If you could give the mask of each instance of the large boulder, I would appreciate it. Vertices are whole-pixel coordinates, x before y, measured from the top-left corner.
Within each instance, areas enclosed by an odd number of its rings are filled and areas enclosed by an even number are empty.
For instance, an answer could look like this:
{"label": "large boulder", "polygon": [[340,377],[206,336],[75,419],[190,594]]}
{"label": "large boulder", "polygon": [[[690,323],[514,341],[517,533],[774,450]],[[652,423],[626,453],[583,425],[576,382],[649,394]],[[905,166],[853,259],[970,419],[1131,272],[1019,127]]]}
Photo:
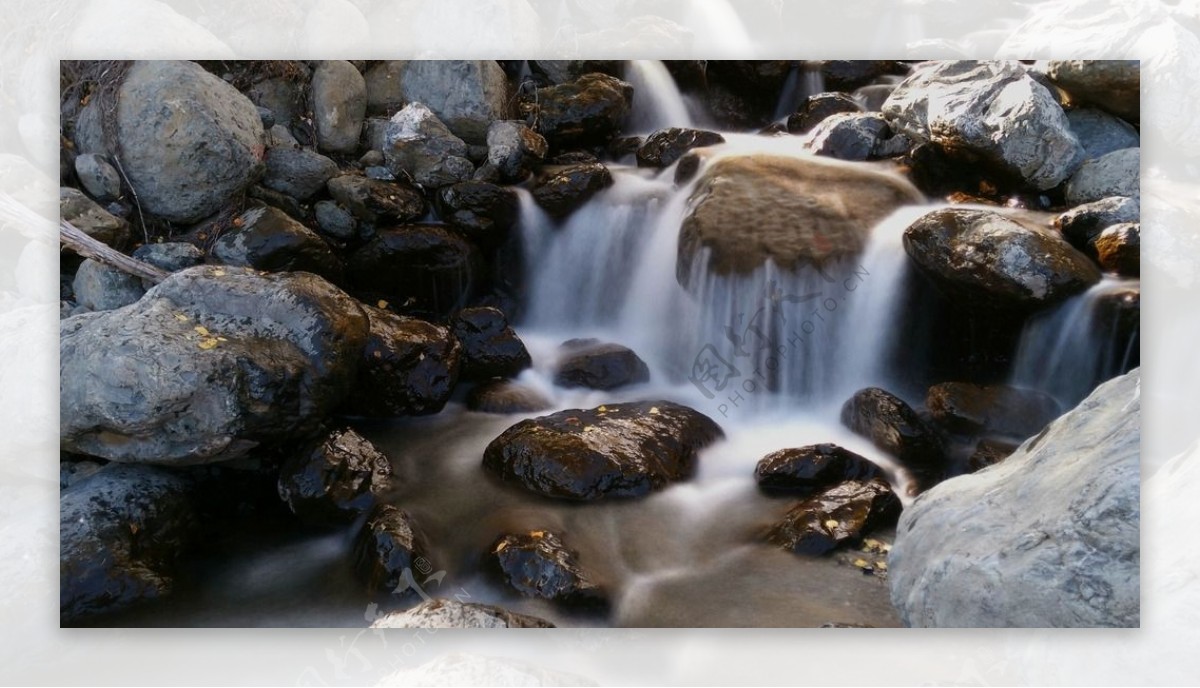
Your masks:
{"label": "large boulder", "polygon": [[261,274],[246,268],[200,266],[174,273],[134,304],[118,310],[70,317],[60,323],[60,440],[63,450],[119,461],[176,464],[206,463],[240,456],[261,444],[291,438],[331,412],[349,392],[368,331],[367,320],[355,301],[319,277],[308,273]]}
{"label": "large boulder", "polygon": [[429,188],[436,188],[471,179],[474,172],[474,166],[467,158],[468,151],[467,144],[448,129],[426,105],[419,103],[410,103],[394,115],[389,121],[384,134],[383,151],[388,168],[396,175],[407,173],[417,183]]}
{"label": "large boulder", "polygon": [[362,75],[354,65],[347,61],[329,60],[320,63],[313,73],[311,85],[311,106],[315,125],[318,148],[323,152],[343,154],[353,153],[358,147],[366,114],[366,86]]}
{"label": "large boulder", "polygon": [[619,132],[632,105],[633,89],[631,85],[614,77],[598,73],[589,73],[571,82],[537,90],[536,97],[521,102],[521,110],[533,123],[534,128],[545,138],[551,147],[560,150],[606,143]]}
{"label": "large boulder", "polygon": [[362,306],[369,319],[370,328],[355,384],[355,393],[348,402],[348,412],[371,417],[389,417],[437,413],[444,407],[459,380],[463,348],[447,328],[415,318],[405,317],[371,306]]}
{"label": "large boulder", "polygon": [[388,486],[392,471],[389,459],[370,442],[353,430],[344,429],[333,431],[298,451],[279,468],[278,495],[297,516],[307,523],[322,526],[337,526],[351,522],[374,507],[377,498]]}
{"label": "large boulder", "polygon": [[874,464],[864,457],[831,443],[823,443],[779,450],[764,456],[756,466],[754,474],[758,487],[767,493],[810,493],[849,480],[866,481],[876,478],[884,479],[883,472]]}
{"label": "large boulder", "polygon": [[462,373],[464,378],[476,380],[494,377],[513,377],[531,366],[532,362],[530,355],[522,341],[510,326],[504,312],[492,307],[475,307],[461,310],[455,315],[452,323],[454,335],[462,345],[464,360]]}
{"label": "large boulder", "polygon": [[601,162],[585,162],[570,165],[556,170],[542,177],[532,191],[533,200],[553,218],[560,220],[564,219],[598,193],[614,183],[612,175]]}
{"label": "large boulder", "polygon": [[955,208],[947,208],[926,214],[905,230],[903,240],[905,250],[916,266],[953,302],[965,308],[986,308],[998,311],[1030,312],[1061,301],[1084,290],[1099,281],[1100,273],[1088,258],[1049,230],[1037,231],[991,211]]}
{"label": "large boulder", "polygon": [[1139,561],[1140,557],[1140,372],[1135,371],[1101,385],[1076,408],[1068,412],[1002,462],[984,470],[945,481],[915,500],[901,517],[889,562],[892,599],[905,625],[927,627],[1138,627],[1140,619]]}
{"label": "large boulder", "polygon": [[875,446],[893,456],[904,466],[917,474],[920,484],[940,479],[944,461],[944,447],[939,435],[909,406],[900,398],[880,388],[865,388],[855,393],[843,406],[841,412],[841,423],[852,431],[872,441]]}
{"label": "large boulder", "polygon": [[1140,198],[1140,148],[1124,148],[1085,162],[1066,183],[1064,196],[1067,202],[1073,205],[1083,204],[1114,196]]}
{"label": "large boulder", "polygon": [[980,385],[963,382],[947,382],[932,386],[927,392],[926,407],[936,422],[954,432],[1007,436],[1023,439],[1033,435],[1059,414],[1060,409],[1053,397],[1034,390],[1001,385]]}
{"label": "large boulder", "polygon": [[834,486],[805,499],[789,510],[782,519],[767,531],[766,539],[770,543],[798,554],[822,555],[842,546],[854,544],[871,532],[894,524],[901,511],[901,502],[887,484],[880,480],[851,480]]}
{"label": "large boulder", "polygon": [[588,410],[574,409],[522,421],[511,427],[490,443],[484,453],[483,466],[501,478],[544,496],[572,500],[592,500],[608,497],[641,496],[692,475],[698,451],[724,435],[720,427],[705,415],[686,407],[666,401],[612,404]]}
{"label": "large boulder", "polygon": [[211,253],[215,262],[227,265],[256,268],[265,271],[305,271],[315,273],[335,282],[340,282],[343,272],[341,261],[333,252],[328,243],[317,234],[278,209],[264,206],[250,209],[240,215],[234,227],[227,230],[213,243]]}
{"label": "large boulder", "polygon": [[566,547],[559,536],[553,532],[537,530],[526,533],[503,535],[489,549],[487,563],[504,583],[524,596],[545,599],[571,608],[607,607],[606,593],[587,571],[580,566],[577,553]]}
{"label": "large boulder", "polygon": [[355,175],[342,175],[330,179],[327,185],[330,195],[343,207],[356,217],[367,222],[407,222],[419,219],[424,215],[426,208],[424,199],[420,192],[408,184],[377,180]]}
{"label": "large boulder", "polygon": [[388,614],[376,619],[370,626],[374,629],[402,628],[415,629],[463,629],[486,628],[553,628],[554,624],[540,618],[512,612],[496,606],[440,598],[428,599],[423,603],[405,611]]}
{"label": "large boulder", "polygon": [[198,524],[194,508],[189,498],[189,482],[184,478],[156,467],[110,464],[100,468],[92,468],[85,477],[75,477],[62,492],[60,499],[60,623],[70,625],[105,613],[123,610],[140,602],[160,598],[170,592],[178,559],[195,537]]}
{"label": "large boulder", "polygon": [[412,60],[386,62],[373,68],[368,74],[368,99],[373,112],[386,114],[408,103],[419,102],[429,107],[454,134],[472,144],[485,144],[487,130],[492,121],[507,119],[510,111],[510,90],[504,70],[493,60]]}
{"label": "large boulder", "polygon": [[[139,61],[132,64],[119,89],[113,132],[116,141],[105,141],[106,136],[87,127],[76,138],[82,153],[112,154],[109,147],[120,153],[121,170],[127,177],[143,211],[180,224],[199,221],[221,209],[261,174],[265,137],[258,110],[251,101],[226,82],[190,61]],[[102,107],[95,102],[88,109]]]}
{"label": "large boulder", "polygon": [[1096,105],[1130,121],[1137,122],[1140,117],[1141,86],[1140,82],[1141,68],[1139,60],[1050,60],[1039,66],[1049,79],[1079,101]]}
{"label": "large boulder", "polygon": [[648,381],[650,376],[648,366],[634,351],[620,344],[603,342],[595,339],[574,339],[563,343],[560,349],[561,358],[556,367],[554,381],[558,386],[570,388],[579,387],[607,390]]}
{"label": "large boulder", "polygon": [[477,288],[481,270],[480,252],[474,245],[446,226],[431,224],[414,224],[379,230],[371,240],[352,254],[348,264],[350,280],[359,290],[411,312],[445,315],[463,306]]}
{"label": "large boulder", "polygon": [[895,130],[918,142],[931,142],[947,149],[965,149],[1037,189],[1050,189],[1060,184],[1077,169],[1083,158],[1083,148],[1071,130],[1066,115],[1049,90],[1031,76],[1023,66],[1014,61],[933,61],[919,64],[891,94],[883,107],[883,113]]}
{"label": "large boulder", "polygon": [[922,202],[923,198],[916,189],[898,177],[870,168],[811,158],[806,159],[760,155],[725,157],[711,164],[698,181],[691,200],[693,208],[684,219],[678,245],[677,277],[687,287],[703,249],[711,250],[707,270],[722,274],[750,272],[769,261],[786,270],[808,265],[819,266],[861,252],[875,224],[903,205]]}

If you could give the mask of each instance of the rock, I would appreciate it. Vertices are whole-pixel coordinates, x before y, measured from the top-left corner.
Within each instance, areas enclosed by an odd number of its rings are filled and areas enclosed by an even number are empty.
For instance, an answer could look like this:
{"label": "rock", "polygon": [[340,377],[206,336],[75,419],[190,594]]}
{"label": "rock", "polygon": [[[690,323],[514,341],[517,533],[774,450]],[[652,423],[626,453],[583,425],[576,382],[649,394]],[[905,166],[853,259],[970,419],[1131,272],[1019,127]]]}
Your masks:
{"label": "rock", "polygon": [[725,143],[724,137],[715,132],[674,127],[657,131],[648,136],[636,151],[637,163],[639,167],[668,167],[690,150]]}
{"label": "rock", "polygon": [[183,242],[146,243],[133,252],[132,257],[168,272],[175,272],[199,265],[204,262],[204,254],[202,250],[191,244]]}
{"label": "rock", "polygon": [[530,64],[531,69],[544,76],[551,85],[567,83],[590,73],[604,73],[618,78],[624,75],[624,62],[619,60],[532,60]]}
{"label": "rock", "polygon": [[307,66],[299,62],[294,62],[289,66],[296,72],[287,76],[270,77],[256,82],[246,90],[246,95],[255,105],[269,109],[276,119],[276,126],[285,128],[305,112],[306,106],[304,94],[307,89],[311,75]]}
{"label": "rock", "polygon": [[822,555],[842,546],[855,544],[872,531],[894,524],[901,511],[900,501],[885,482],[877,480],[866,481],[855,480],[842,483],[803,500],[787,512],[783,519],[768,530],[766,537],[767,542],[801,555]]}
{"label": "rock", "polygon": [[390,119],[384,135],[383,150],[388,167],[395,175],[408,174],[417,183],[423,186],[435,188],[471,179],[475,167],[466,157],[468,152],[466,143],[450,131],[429,108],[420,103],[410,103]]}
{"label": "rock", "polygon": [[404,612],[397,612],[380,617],[371,624],[371,628],[404,628],[427,629],[460,628],[554,628],[553,624],[540,618],[516,613],[494,606],[439,598],[429,600]]}
{"label": "rock", "polygon": [[399,316],[379,308],[364,306],[370,322],[370,329],[355,385],[356,392],[349,401],[349,412],[370,417],[388,417],[438,413],[448,400],[459,378],[463,349],[447,328],[414,318]]}
{"label": "rock", "polygon": [[137,277],[92,259],[85,259],[77,270],[73,283],[73,288],[75,299],[79,306],[94,311],[103,311],[117,309],[136,302],[145,292],[142,281]]}
{"label": "rock", "polygon": [[690,476],[694,470],[697,452],[723,435],[719,426],[706,416],[689,408],[665,401],[612,404],[588,410],[573,409],[522,421],[512,426],[489,444],[485,451],[483,465],[502,479],[544,496],[572,500],[592,500],[608,497],[642,496]]}
{"label": "rock", "polygon": [[290,130],[279,123],[266,132],[266,144],[268,148],[300,147],[300,145],[297,139],[291,134]]}
{"label": "rock", "polygon": [[1140,65],[1138,60],[1050,60],[1044,67],[1047,77],[1073,97],[1087,103],[1093,104],[1127,120],[1135,122],[1140,119]]}
{"label": "rock", "polygon": [[271,207],[256,207],[239,215],[240,224],[227,230],[215,241],[211,250],[213,259],[220,264],[253,268],[269,272],[302,271],[314,273],[336,283],[342,280],[343,266],[328,244],[314,232],[279,210]]}
{"label": "rock", "polygon": [[1140,148],[1126,148],[1109,153],[1098,158],[1086,161],[1065,185],[1065,199],[1072,205],[1084,204],[1113,196],[1140,198]]}
{"label": "rock", "polygon": [[535,166],[540,164],[548,151],[548,144],[542,136],[531,129],[523,122],[511,120],[493,121],[488,128],[486,138],[488,150],[487,161],[497,170],[502,181],[513,182],[523,180]]}
{"label": "rock", "polygon": [[873,84],[856,89],[851,95],[854,101],[859,104],[864,111],[873,112],[881,112],[884,104],[895,89],[896,84]]}
{"label": "rock", "polygon": [[171,592],[174,574],[180,557],[195,538],[197,526],[194,510],[189,500],[187,480],[155,467],[110,464],[78,480],[60,494],[60,623],[65,626],[89,620],[103,614],[127,609],[140,602],[163,598]]}
{"label": "rock", "polygon": [[340,205],[348,210],[356,217],[367,222],[409,222],[421,218],[425,212],[425,202],[419,191],[406,184],[380,181],[352,175],[341,175],[330,180],[327,185],[330,194]]}
{"label": "rock", "polygon": [[968,472],[976,472],[994,464],[1001,462],[1015,451],[1017,445],[1001,440],[986,438],[978,442],[973,452],[968,459],[967,466]]}
{"label": "rock", "polygon": [[835,444],[825,443],[781,450],[765,455],[755,467],[755,480],[761,490],[771,493],[809,493],[847,481],[868,481],[876,478],[885,479],[881,470],[867,459]]}
{"label": "rock", "polygon": [[614,77],[598,73],[589,73],[571,82],[537,90],[536,99],[522,101],[520,105],[523,113],[534,122],[536,131],[543,136],[552,148],[559,150],[603,144],[618,134],[632,105],[633,89],[631,85]]}
{"label": "rock", "polygon": [[93,197],[102,202],[110,202],[118,199],[121,195],[121,179],[117,171],[101,156],[90,154],[77,155],[74,161],[74,167],[77,175],[85,190]]}
{"label": "rock", "polygon": [[711,60],[707,66],[707,79],[710,86],[719,85],[759,106],[774,106],[790,74],[799,67],[796,62],[787,60]]}
{"label": "rock", "polygon": [[[677,276],[682,285],[690,286],[694,272],[701,268],[720,274],[751,272],[771,259],[782,270],[794,270],[805,265],[821,266],[861,252],[874,225],[902,205],[922,202],[921,193],[897,177],[871,169],[813,158],[806,159],[760,155],[727,157],[711,164],[697,183],[691,199],[692,208],[683,221],[678,247]],[[711,251],[708,266],[694,265],[705,247]]]}
{"label": "rock", "polygon": [[438,194],[440,216],[481,247],[494,248],[504,243],[517,221],[519,214],[519,206],[517,196],[511,189],[482,181],[468,181],[445,187]]}
{"label": "rock", "polygon": [[885,75],[892,74],[903,74],[908,71],[903,65],[894,61],[884,60],[822,60],[820,66],[820,72],[826,87],[833,91],[851,91],[864,86]]}
{"label": "rock", "polygon": [[107,465],[92,461],[78,461],[68,460],[65,455],[60,461],[60,491],[65,490],[97,472]]}
{"label": "rock", "polygon": [[60,218],[70,223],[92,238],[119,250],[127,246],[131,238],[131,232],[128,222],[111,214],[78,190],[67,187],[60,187]]}
{"label": "rock", "polygon": [[540,412],[552,407],[552,402],[533,388],[509,380],[499,379],[480,383],[471,389],[466,400],[467,408],[474,411],[497,414],[518,414]]}
{"label": "rock", "polygon": [[[373,167],[385,166],[386,161],[386,157],[381,149],[374,149],[368,151],[361,156],[358,163],[365,169]],[[380,143],[383,143],[387,125],[391,120],[384,120],[383,131],[380,135]]]}
{"label": "rock", "polygon": [[493,307],[477,307],[460,310],[453,319],[453,333],[462,345],[464,358],[462,372],[463,379],[477,380],[495,377],[513,377],[523,370],[531,366],[531,358],[524,344],[510,326],[503,312]]}
{"label": "rock", "polygon": [[281,211],[292,219],[299,220],[304,219],[307,213],[298,200],[288,195],[260,185],[250,187],[246,194],[247,198],[259,203],[249,203],[247,207],[254,207],[260,205],[271,207]]}
{"label": "rock", "polygon": [[1139,556],[1140,373],[1135,371],[1101,385],[1076,408],[1062,416],[1001,463],[986,470],[948,480],[918,498],[902,515],[888,565],[892,600],[906,626],[926,627],[1138,627],[1140,619]]}
{"label": "rock", "polygon": [[1140,217],[1140,202],[1138,198],[1120,197],[1109,197],[1077,206],[1063,213],[1055,218],[1054,225],[1071,244],[1081,251],[1087,251],[1102,231],[1113,225],[1138,221]]}
{"label": "rock", "polygon": [[1123,223],[1111,226],[1101,232],[1094,242],[1095,250],[1100,264],[1103,269],[1123,276],[1140,277],[1140,223]]}
{"label": "rock", "polygon": [[364,77],[367,100],[366,114],[389,117],[406,105],[402,80],[407,61],[380,61],[365,72]]}
{"label": "rock", "polygon": [[314,206],[314,214],[318,229],[321,233],[340,241],[349,241],[357,235],[357,223],[353,215],[335,201],[325,200],[317,202]]}
{"label": "rock", "polygon": [[1061,410],[1053,397],[1037,391],[1001,385],[980,385],[963,382],[947,382],[932,386],[927,393],[926,406],[935,421],[953,432],[977,434],[999,435],[1022,439],[1032,436],[1058,415]]}
{"label": "rock", "polygon": [[904,248],[917,267],[953,302],[969,309],[985,308],[998,311],[1031,312],[1063,300],[1088,288],[1099,280],[1100,273],[1087,257],[1050,232],[1036,231],[991,211],[948,208],[924,215],[904,231]]}
{"label": "rock", "polygon": [[795,113],[789,116],[787,120],[787,129],[789,133],[800,134],[809,132],[818,124],[832,115],[843,113],[860,113],[864,110],[854,99],[844,94],[831,92],[815,94],[807,97]]}
{"label": "rock", "polygon": [[396,601],[414,597],[418,594],[411,584],[420,585],[433,568],[427,557],[424,537],[417,529],[410,513],[390,504],[379,504],[372,510],[363,528],[356,537],[354,555],[356,572],[367,587],[368,593],[374,597],[387,596]]}
{"label": "rock", "polygon": [[892,138],[890,129],[886,121],[881,115],[873,113],[841,113],[827,117],[812,129],[805,143],[805,147],[815,154],[843,160],[864,161],[878,156],[884,140]]}
{"label": "rock", "polygon": [[1066,112],[1071,129],[1084,148],[1085,159],[1094,159],[1114,151],[1129,148],[1136,148],[1140,146],[1140,135],[1130,124],[1099,109],[1087,108],[1078,108]]}
{"label": "rock", "polygon": [[585,608],[607,608],[606,593],[578,563],[578,555],[564,545],[560,537],[552,532],[539,530],[527,533],[503,535],[493,544],[488,553],[488,565],[493,568],[503,582],[524,596],[545,599],[568,607]]}
{"label": "rock", "polygon": [[295,453],[280,469],[278,487],[279,496],[298,517],[308,524],[321,526],[346,524],[372,509],[378,496],[387,488],[392,471],[389,459],[370,442],[350,428],[331,432],[323,438]]}
{"label": "rock", "polygon": [[476,290],[482,269],[481,257],[477,248],[455,232],[442,225],[414,224],[379,230],[372,239],[350,256],[348,266],[351,281],[363,292],[413,312],[444,315],[463,307]]}
{"label": "rock", "polygon": [[852,431],[872,441],[875,446],[893,456],[904,466],[917,474],[921,482],[939,479],[944,462],[944,451],[941,439],[911,407],[898,397],[880,388],[865,388],[855,393],[843,406],[841,412],[841,423]]}
{"label": "rock", "polygon": [[606,343],[593,339],[577,339],[565,342],[560,348],[561,357],[556,368],[554,380],[556,385],[569,388],[580,387],[605,390],[611,390],[624,386],[649,381],[649,369],[643,360],[629,348],[616,343]]}
{"label": "rock", "polygon": [[[413,60],[394,64],[390,67],[400,85],[400,95],[404,103],[419,102],[425,105],[457,136],[469,143],[484,143],[490,122],[510,118],[509,100],[511,95],[507,79],[502,69],[496,62],[488,60]],[[377,100],[395,99],[394,91],[380,90],[377,86]]]}
{"label": "rock", "polygon": [[532,194],[535,201],[552,217],[559,220],[564,219],[599,192],[613,184],[612,175],[602,163],[590,162],[570,165],[546,176],[534,187]]}
{"label": "rock", "polygon": [[397,178],[387,166],[370,166],[363,170],[365,176],[371,179],[386,181],[395,181]]}
{"label": "rock", "polygon": [[277,146],[267,149],[265,160],[266,170],[263,180],[263,185],[299,200],[306,200],[326,187],[327,182],[339,173],[338,166],[332,159],[310,150],[296,147]]}
{"label": "rock", "polygon": [[[143,211],[173,222],[188,223],[199,221],[226,206],[235,194],[245,189],[261,174],[265,137],[256,105],[231,86],[191,61],[134,61],[118,91],[113,143],[120,154],[121,165]],[[111,154],[101,135],[96,141],[86,133],[76,141],[82,153]],[[87,109],[101,107],[96,102]]]}
{"label": "rock", "polygon": [[910,76],[897,86],[883,106],[883,114],[895,130],[918,142],[928,141],[948,149],[964,148],[977,154],[1001,171],[1019,178],[1038,190],[1054,188],[1075,172],[1083,158],[1083,149],[1071,130],[1065,114],[1050,92],[1015,61],[931,61],[915,66]]}
{"label": "rock", "polygon": [[290,439],[332,411],[349,391],[367,335],[367,320],[353,300],[319,277],[306,273],[260,274],[248,269],[199,266],[172,274],[133,305],[113,311],[71,317],[60,322],[60,445],[64,450],[119,461],[185,465],[237,458],[260,444]]}
{"label": "rock", "polygon": [[323,153],[353,154],[358,147],[364,124],[367,102],[365,81],[357,69],[348,61],[328,60],[320,63],[314,71],[311,84],[311,103],[318,147]]}

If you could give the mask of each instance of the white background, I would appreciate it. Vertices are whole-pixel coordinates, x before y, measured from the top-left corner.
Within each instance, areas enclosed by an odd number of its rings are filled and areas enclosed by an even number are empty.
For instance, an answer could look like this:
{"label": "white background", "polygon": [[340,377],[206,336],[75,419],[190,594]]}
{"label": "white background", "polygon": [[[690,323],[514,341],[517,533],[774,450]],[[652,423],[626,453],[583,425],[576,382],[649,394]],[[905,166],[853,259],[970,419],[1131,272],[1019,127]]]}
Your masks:
{"label": "white background", "polygon": [[[1197,156],[1200,151],[1200,1],[1080,0],[1052,3],[909,1],[665,0],[429,0],[176,0],[8,0],[0,12],[0,222],[0,539],[0,681],[17,683],[156,684],[189,683],[354,684],[448,682],[860,684],[1193,683],[1200,679],[1200,456],[1200,372],[1195,351],[1200,340],[1200,201]],[[567,630],[522,632],[394,631],[385,636],[351,630],[59,630],[57,614],[57,250],[53,218],[57,217],[58,59],[71,58],[511,58],[583,56],[621,58],[925,58],[929,57],[1140,58],[1143,62],[1143,281],[1145,288],[1143,367],[1143,629],[1118,631],[708,630]]]}

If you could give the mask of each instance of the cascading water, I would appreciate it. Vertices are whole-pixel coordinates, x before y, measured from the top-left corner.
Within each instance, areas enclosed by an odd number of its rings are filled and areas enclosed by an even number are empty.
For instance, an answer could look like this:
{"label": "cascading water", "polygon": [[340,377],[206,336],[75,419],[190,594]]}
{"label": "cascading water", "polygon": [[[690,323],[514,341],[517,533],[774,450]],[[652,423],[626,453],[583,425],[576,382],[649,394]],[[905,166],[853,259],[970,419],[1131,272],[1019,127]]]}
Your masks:
{"label": "cascading water", "polygon": [[687,104],[666,67],[660,60],[632,60],[627,65],[624,78],[634,87],[633,103],[626,127],[630,134],[647,134],[666,127],[691,127],[692,123]]}
{"label": "cascading water", "polygon": [[774,119],[778,121],[787,117],[796,111],[806,98],[825,91],[824,78],[820,68],[821,64],[817,61],[805,61],[793,67],[789,73],[783,88],[774,113]]}

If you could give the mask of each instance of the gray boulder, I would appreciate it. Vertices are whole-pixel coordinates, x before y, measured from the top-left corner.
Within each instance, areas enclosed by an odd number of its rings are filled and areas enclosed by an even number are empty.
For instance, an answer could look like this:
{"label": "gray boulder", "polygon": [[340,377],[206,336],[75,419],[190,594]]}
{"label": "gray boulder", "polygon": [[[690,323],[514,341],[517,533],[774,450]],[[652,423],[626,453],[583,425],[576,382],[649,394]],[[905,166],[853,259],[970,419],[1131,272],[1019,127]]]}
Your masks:
{"label": "gray boulder", "polygon": [[876,156],[885,138],[891,138],[891,132],[885,119],[877,113],[839,113],[827,117],[814,127],[805,142],[805,147],[815,154],[844,160],[863,161]]}
{"label": "gray boulder", "polygon": [[225,231],[214,243],[211,251],[214,261],[226,265],[255,268],[266,271],[302,271],[311,272],[338,283],[344,274],[341,261],[321,237],[282,211],[272,207],[263,206],[249,209],[239,216],[240,225]]}
{"label": "gray boulder", "polygon": [[496,606],[458,601],[449,599],[429,599],[423,603],[403,612],[396,612],[379,617],[371,624],[371,628],[413,628],[417,629],[492,628],[551,628],[555,626],[550,622],[536,617],[515,613]]}
{"label": "gray boulder", "polygon": [[366,86],[362,76],[351,62],[332,60],[321,62],[314,72],[311,87],[311,105],[315,122],[318,147],[321,151],[346,154],[352,153],[358,148],[366,112]]}
{"label": "gray boulder", "polygon": [[131,231],[128,222],[111,214],[80,191],[69,187],[61,187],[60,192],[60,219],[69,222],[92,238],[119,250],[125,247],[131,239]]}
{"label": "gray boulder", "polygon": [[369,72],[369,99],[373,112],[384,113],[409,103],[417,102],[425,104],[456,135],[470,143],[481,144],[485,142],[487,129],[492,121],[508,119],[510,91],[506,75],[494,60],[412,60],[388,62],[378,65]]}
{"label": "gray boulder", "polygon": [[261,274],[245,268],[201,266],[174,273],[134,304],[118,310],[70,317],[60,322],[60,444],[64,450],[119,461],[182,465],[217,461],[239,457],[260,444],[291,438],[335,409],[349,391],[367,335],[367,320],[355,301],[316,275],[305,273]]}
{"label": "gray boulder", "polygon": [[390,119],[384,135],[383,151],[388,168],[395,174],[407,173],[417,183],[427,187],[436,188],[464,181],[470,180],[474,172],[474,166],[467,158],[468,149],[466,143],[450,131],[429,108],[420,103],[410,103]]}
{"label": "gray boulder", "polygon": [[137,259],[169,272],[174,272],[201,264],[204,260],[204,254],[202,250],[191,244],[182,242],[147,243],[134,251],[132,256]]}
{"label": "gray boulder", "polygon": [[1041,66],[1050,80],[1077,99],[1105,109],[1125,119],[1137,122],[1140,116],[1140,64],[1138,60],[1051,60]]}
{"label": "gray boulder", "polygon": [[1094,159],[1114,151],[1126,148],[1136,148],[1140,146],[1140,136],[1135,128],[1126,122],[1101,110],[1093,108],[1078,108],[1066,112],[1071,129],[1084,148],[1086,159]]}
{"label": "gray boulder", "polygon": [[1140,503],[1140,371],[1136,370],[1102,385],[1077,407],[1058,419],[1002,462],[978,472],[947,480],[919,497],[902,514],[889,561],[891,597],[905,625],[927,627],[1135,627],[1140,624]]}
{"label": "gray boulder", "polygon": [[1087,250],[1097,236],[1107,227],[1121,223],[1138,221],[1140,217],[1140,199],[1116,196],[1102,199],[1077,206],[1059,215],[1054,219],[1053,224],[1072,245],[1081,250]]}
{"label": "gray boulder", "polygon": [[[256,105],[229,84],[194,63],[185,61],[140,61],[133,64],[120,88],[114,131],[123,169],[144,211],[174,222],[191,223],[202,219],[223,208],[234,195],[248,186],[261,174],[265,135]],[[111,154],[94,128],[78,133],[77,142],[82,153]],[[99,107],[93,103],[87,109]]]}
{"label": "gray boulder", "polygon": [[95,198],[103,202],[110,202],[120,197],[121,193],[121,179],[116,169],[111,166],[102,156],[87,153],[76,156],[74,164],[76,173],[87,192]]}
{"label": "gray boulder", "polygon": [[314,214],[318,229],[325,235],[341,241],[347,241],[353,238],[357,232],[357,223],[353,215],[335,201],[325,200],[314,204]]}
{"label": "gray boulder", "polygon": [[963,148],[975,153],[1004,171],[1017,176],[1038,189],[1050,189],[1060,184],[1078,168],[1083,156],[1083,148],[1071,130],[1065,114],[1051,93],[1015,61],[934,61],[917,64],[909,77],[896,87],[883,106],[883,114],[895,130],[918,142],[930,141],[945,148]]}
{"label": "gray boulder", "polygon": [[337,175],[339,170],[336,162],[329,158],[314,151],[298,147],[284,146],[277,146],[268,149],[265,156],[266,171],[263,180],[264,186],[288,195],[298,200],[305,200],[324,188],[329,179]]}
{"label": "gray boulder", "polygon": [[77,270],[73,284],[75,299],[79,306],[94,311],[102,311],[116,309],[136,302],[145,292],[142,282],[139,278],[94,260],[86,258]]}
{"label": "gray boulder", "polygon": [[1140,199],[1140,148],[1124,148],[1085,162],[1065,184],[1065,197],[1068,203],[1075,205],[1095,201],[1112,196],[1122,196]]}
{"label": "gray boulder", "polygon": [[247,97],[256,105],[270,110],[276,121],[276,126],[284,129],[305,111],[305,102],[304,93],[311,77],[308,67],[300,62],[292,62],[289,66],[298,71],[297,75],[272,77],[260,80],[249,87],[246,91]]}
{"label": "gray boulder", "polygon": [[523,122],[510,120],[502,120],[491,123],[488,128],[486,138],[488,149],[487,161],[495,168],[503,181],[519,181],[527,176],[533,167],[543,161],[548,149],[547,142],[542,136],[531,129]]}

